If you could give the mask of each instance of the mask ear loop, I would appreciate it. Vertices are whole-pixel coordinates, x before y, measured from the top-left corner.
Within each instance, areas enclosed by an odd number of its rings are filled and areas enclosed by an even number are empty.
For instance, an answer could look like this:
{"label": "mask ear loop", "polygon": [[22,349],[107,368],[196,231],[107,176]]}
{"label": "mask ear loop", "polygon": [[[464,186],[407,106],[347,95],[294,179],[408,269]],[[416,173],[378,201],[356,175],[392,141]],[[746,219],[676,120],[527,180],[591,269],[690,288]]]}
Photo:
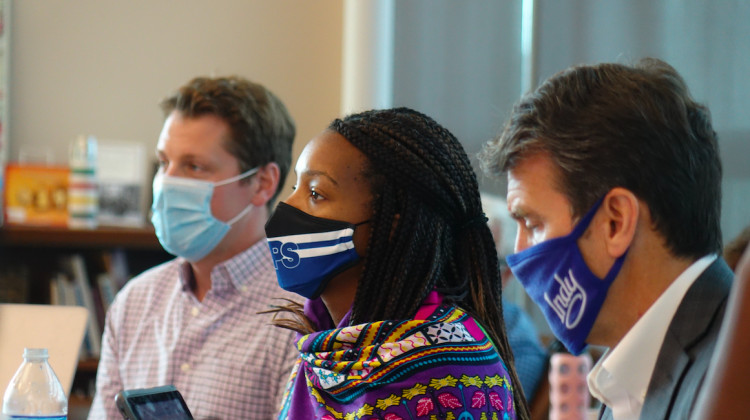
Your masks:
{"label": "mask ear loop", "polygon": [[[218,186],[222,186],[242,179],[253,175],[258,172],[259,168],[257,167],[236,176],[227,179],[222,181],[216,182],[213,184],[214,188]],[[241,212],[226,223],[230,226],[235,223],[249,212],[253,208],[253,204],[248,204]]]}
{"label": "mask ear loop", "polygon": [[248,213],[254,206],[250,204],[244,208],[239,214],[226,223],[231,226],[232,225]]}
{"label": "mask ear loop", "polygon": [[249,170],[245,172],[230,178],[220,181],[215,182],[213,183],[214,187],[218,186],[222,186],[242,179],[247,177],[253,175],[258,172],[259,168],[260,167],[256,167]]}

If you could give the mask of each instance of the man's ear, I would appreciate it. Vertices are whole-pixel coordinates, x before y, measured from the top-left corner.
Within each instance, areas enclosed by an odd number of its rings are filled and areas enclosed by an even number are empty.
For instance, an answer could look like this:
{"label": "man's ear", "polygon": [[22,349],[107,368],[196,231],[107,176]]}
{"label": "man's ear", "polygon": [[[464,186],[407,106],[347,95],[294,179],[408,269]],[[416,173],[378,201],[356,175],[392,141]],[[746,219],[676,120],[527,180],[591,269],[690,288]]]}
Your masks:
{"label": "man's ear", "polygon": [[619,257],[624,254],[633,241],[637,228],[640,203],[637,197],[630,191],[624,188],[616,187],[611,190],[605,197],[601,207],[606,218],[605,236],[606,248],[609,255],[615,258]]}
{"label": "man's ear", "polygon": [[255,193],[251,201],[253,205],[258,207],[265,206],[274,196],[279,186],[280,172],[279,166],[274,161],[259,168],[252,183]]}

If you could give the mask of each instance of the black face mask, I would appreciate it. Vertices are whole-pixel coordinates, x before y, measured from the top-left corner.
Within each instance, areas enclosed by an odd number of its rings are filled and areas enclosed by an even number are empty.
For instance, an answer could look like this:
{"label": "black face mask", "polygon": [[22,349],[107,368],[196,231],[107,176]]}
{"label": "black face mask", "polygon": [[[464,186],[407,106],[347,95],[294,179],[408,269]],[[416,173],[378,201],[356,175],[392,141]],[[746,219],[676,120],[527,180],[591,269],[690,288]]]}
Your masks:
{"label": "black face mask", "polygon": [[353,236],[355,227],[370,221],[353,224],[346,222],[312,216],[281,201],[265,226],[266,233],[280,287],[285,290],[296,293],[309,299],[317,298],[323,291],[330,280],[338,274],[355,265],[360,258],[354,247]]}

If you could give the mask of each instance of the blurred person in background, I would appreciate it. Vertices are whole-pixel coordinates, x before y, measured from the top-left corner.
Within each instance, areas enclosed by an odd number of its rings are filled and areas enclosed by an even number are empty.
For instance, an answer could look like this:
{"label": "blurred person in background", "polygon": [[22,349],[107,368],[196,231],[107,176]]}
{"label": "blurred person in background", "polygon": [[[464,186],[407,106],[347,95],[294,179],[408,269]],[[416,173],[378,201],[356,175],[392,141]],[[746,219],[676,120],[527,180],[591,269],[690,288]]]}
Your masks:
{"label": "blurred person in background", "polygon": [[156,147],[159,168],[153,182],[152,221],[161,245],[177,258],[149,270],[129,281],[116,297],[107,314],[94,398],[89,419],[121,419],[113,398],[122,390],[174,384],[196,418],[245,419],[268,420],[277,412],[284,385],[294,363],[293,333],[272,326],[270,316],[257,314],[269,308],[276,297],[296,298],[279,288],[263,231],[271,206],[290,169],[295,126],[283,103],[264,86],[239,77],[213,78],[196,77],[161,102],[166,119]]}
{"label": "blurred person in background", "polygon": [[733,239],[724,247],[723,254],[724,258],[732,271],[736,271],[740,260],[748,247],[748,243],[750,242],[750,226],[747,226],[744,230]]}
{"label": "blurred person in background", "polygon": [[[549,355],[542,345],[537,330],[530,317],[519,304],[509,300],[505,292],[502,297],[503,307],[503,316],[510,346],[514,356],[517,372],[528,401],[533,401],[537,390],[547,371]],[[482,204],[497,250],[503,288],[506,292],[513,278],[512,273],[505,262],[505,256],[513,253],[517,227],[517,223],[511,216],[504,198],[482,192],[481,198]]]}
{"label": "blurred person in background", "polygon": [[750,419],[750,405],[747,400],[750,395],[747,384],[747,379],[750,375],[750,361],[747,356],[750,352],[750,305],[746,304],[750,301],[750,249],[747,249],[738,261],[735,280],[730,296],[724,321],[717,343],[717,348],[712,359],[703,389],[697,397],[696,409],[690,420]]}

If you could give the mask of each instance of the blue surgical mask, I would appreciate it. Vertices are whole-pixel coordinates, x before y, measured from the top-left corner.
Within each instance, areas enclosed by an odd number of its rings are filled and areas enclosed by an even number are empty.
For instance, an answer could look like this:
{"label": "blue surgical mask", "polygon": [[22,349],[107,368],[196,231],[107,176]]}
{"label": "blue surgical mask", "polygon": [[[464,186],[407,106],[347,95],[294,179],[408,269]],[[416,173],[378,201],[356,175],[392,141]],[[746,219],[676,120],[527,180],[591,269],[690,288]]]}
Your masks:
{"label": "blue surgical mask", "polygon": [[584,350],[588,336],[603,304],[609,288],[619,272],[624,261],[627,251],[615,261],[604,279],[599,278],[593,274],[585,262],[576,242],[584,233],[603,200],[601,198],[587,213],[568,236],[551,239],[507,257],[507,262],[516,278],[520,281],[530,296],[541,309],[554,334],[572,354],[578,355]]}
{"label": "blue surgical mask", "polygon": [[360,260],[354,246],[353,237],[355,227],[368,221],[355,224],[312,216],[281,201],[265,227],[265,228],[279,284],[282,289],[298,294],[309,299],[317,298],[323,291],[330,280],[338,274],[355,265]]}
{"label": "blue surgical mask", "polygon": [[228,184],[250,176],[257,172],[257,167],[237,176],[218,182],[214,182],[156,174],[153,184],[152,222],[155,228],[156,234],[161,244],[167,252],[182,257],[191,262],[199,261],[211,252],[224,237],[234,223],[245,215],[253,208],[249,205],[227,223],[215,218],[211,212],[211,201],[215,187]]}

